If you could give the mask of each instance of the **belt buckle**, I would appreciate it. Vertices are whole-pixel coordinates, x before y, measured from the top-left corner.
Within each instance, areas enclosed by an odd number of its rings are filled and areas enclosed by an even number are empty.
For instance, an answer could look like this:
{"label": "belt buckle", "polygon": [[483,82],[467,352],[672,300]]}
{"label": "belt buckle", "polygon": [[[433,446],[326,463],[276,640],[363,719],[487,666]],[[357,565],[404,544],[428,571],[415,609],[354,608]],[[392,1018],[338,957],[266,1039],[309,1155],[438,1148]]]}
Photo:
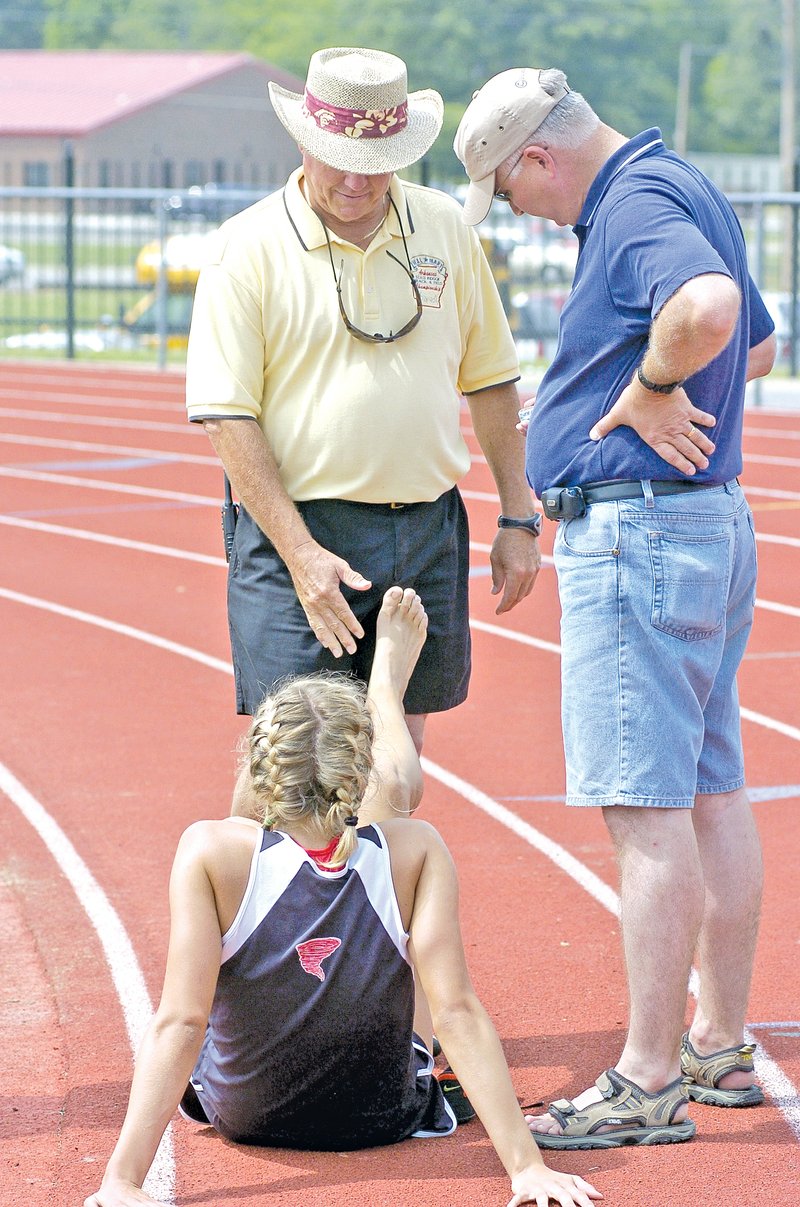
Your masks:
{"label": "belt buckle", "polygon": [[388,504],[391,510],[396,510],[402,509],[406,507],[406,503],[391,502]]}
{"label": "belt buckle", "polygon": [[587,506],[582,489],[578,486],[560,488],[556,487],[545,490],[541,497],[543,511],[548,518],[556,521],[574,518],[579,518],[586,513]]}

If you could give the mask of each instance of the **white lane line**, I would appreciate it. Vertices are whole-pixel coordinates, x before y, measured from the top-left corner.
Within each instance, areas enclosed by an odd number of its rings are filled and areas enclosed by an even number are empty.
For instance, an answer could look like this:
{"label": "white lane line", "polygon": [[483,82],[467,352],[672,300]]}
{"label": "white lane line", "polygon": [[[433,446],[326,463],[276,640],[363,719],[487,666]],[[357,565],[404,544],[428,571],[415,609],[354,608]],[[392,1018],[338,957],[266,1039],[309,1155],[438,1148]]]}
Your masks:
{"label": "white lane line", "polygon": [[[164,450],[86,441],[76,441],[47,437],[31,437],[24,435],[5,433],[0,433],[0,442],[23,445],[27,448],[40,447],[65,449],[70,451],[113,454],[126,458],[137,456],[170,463],[188,463],[215,466],[222,472],[221,464],[215,454],[168,453]],[[82,469],[82,463],[76,460],[75,469]]]}
{"label": "white lane line", "polygon": [[[98,935],[122,1010],[132,1053],[135,1058],[154,1011],[138,960],[122,921],[103,890],[61,827],[6,766],[0,763],[0,790],[17,807],[45,845],[54,861],[69,882],[80,904]],[[172,1200],[175,1183],[175,1170],[171,1124],[164,1135],[145,1185],[146,1192],[158,1200]]]}
{"label": "white lane line", "polygon": [[[15,390],[0,388],[0,400],[18,404],[24,398],[30,402],[32,408],[41,405],[50,406],[63,404],[71,407],[101,409],[107,414],[117,410],[126,411],[182,414],[188,423],[185,401],[177,400],[173,402],[169,401],[169,391],[159,390],[152,396],[109,398],[87,394],[59,392],[48,390],[41,392],[37,386]],[[80,387],[87,390],[91,388],[88,383]],[[75,411],[76,416],[81,412]]]}
{"label": "white lane line", "polygon": [[99,627],[119,635],[130,637],[191,660],[196,661],[209,668],[232,675],[232,666],[227,662],[157,635],[93,614],[5,588],[0,587],[0,597],[31,607]]}
{"label": "white lane line", "polygon": [[[58,473],[28,470],[9,466],[0,466],[0,476],[33,481],[51,482],[55,484],[98,490],[174,500],[194,502],[198,504],[216,506],[220,505],[220,499],[216,497],[193,495],[164,490]],[[756,541],[800,548],[800,538],[786,537],[756,531]],[[494,493],[463,489],[460,492],[463,498],[481,502],[489,502],[499,506],[499,497]]]}
{"label": "white lane line", "polygon": [[221,502],[221,496],[217,498],[130,484],[43,471],[21,470],[6,466],[0,466],[0,477],[23,479],[81,488],[182,502],[188,502],[200,505],[219,506]]}
{"label": "white lane line", "polygon": [[[17,527],[134,550],[215,566],[226,566],[223,558],[108,535],[30,519],[0,515],[0,524]],[[800,619],[800,607],[757,598],[755,607]],[[526,635],[501,627],[473,621],[473,626],[514,641],[526,641]],[[473,551],[489,554],[491,546],[480,542],[470,542],[469,548]],[[560,647],[544,642],[538,642],[539,648],[549,649],[560,654]],[[553,566],[553,557],[542,555],[542,565]],[[197,503],[199,496],[188,496]],[[530,639],[531,643],[537,644],[537,639]]]}
{"label": "white lane line", "polygon": [[765,533],[756,531],[756,541],[764,543],[781,545],[796,548],[800,548],[800,538]]}
{"label": "white lane line", "polygon": [[800,467],[800,460],[799,458],[747,453],[744,459],[745,465],[756,464],[782,466],[795,468]]}
{"label": "white lane line", "polygon": [[768,611],[800,618],[800,607],[778,603],[779,602],[770,601],[756,598],[756,606]]}
{"label": "white lane line", "polygon": [[470,622],[470,627],[483,632],[535,648],[561,655],[561,649],[559,644],[525,634],[518,631],[506,628],[472,618]]}
{"label": "white lane line", "polygon": [[[189,423],[187,417],[183,423],[134,419],[115,418],[104,415],[80,415],[0,407],[0,417],[25,420],[27,422],[38,422],[55,423],[62,427],[71,425],[88,426],[99,426],[105,428],[118,428],[128,430],[140,430],[187,434],[196,439],[203,434],[198,425]],[[147,403],[141,403],[141,408],[146,409]]]}
{"label": "white lane line", "polygon": [[113,547],[173,558],[206,565],[223,567],[227,565],[224,558],[120,537],[34,520],[0,515],[0,524],[65,537],[108,545]]}
{"label": "white lane line", "polygon": [[[567,851],[479,789],[424,757],[421,762],[426,773],[435,778],[540,851],[609,911],[617,916],[619,909],[619,899],[616,893],[589,869]],[[197,650],[171,642],[145,631],[117,623],[96,615],[63,607],[50,601],[23,595],[0,587],[0,596],[121,634],[190,659],[208,667],[232,674],[231,665]],[[771,1095],[775,1091],[775,1101],[796,1137],[800,1142],[800,1094],[783,1072],[769,1057],[763,1049],[759,1049],[756,1063],[762,1083]],[[693,970],[689,988],[692,993],[697,994],[697,973]],[[800,731],[796,731],[796,737],[800,741]]]}
{"label": "white lane line", "polygon": [[796,741],[800,741],[800,728],[792,726],[740,705],[740,713],[742,718],[761,726],[779,733]]}
{"label": "white lane line", "polygon": [[[468,782],[439,766],[424,756],[421,760],[424,771],[493,819],[510,830],[553,862],[601,905],[614,915],[619,916],[620,901],[618,895],[588,868],[561,847],[499,803]],[[754,1058],[757,1075],[763,1088],[784,1116],[796,1139],[800,1142],[800,1093],[777,1063],[772,1060],[760,1042]],[[694,997],[698,997],[699,979],[696,969],[692,969],[688,990]],[[756,1042],[745,1028],[745,1042]]]}
{"label": "white lane line", "polygon": [[792,430],[752,427],[746,425],[744,429],[744,437],[753,437],[774,438],[782,440],[800,440],[800,432]]}
{"label": "white lane line", "polygon": [[[5,516],[0,513],[0,525],[15,527],[76,539],[209,565],[225,567],[225,558],[110,535],[16,516]],[[537,639],[528,639],[526,635],[500,626],[488,625],[483,622],[472,621],[473,626],[510,640],[537,644]],[[800,618],[800,607],[757,598],[755,606],[764,610],[793,617]],[[488,544],[470,541],[469,546],[471,551],[488,554],[492,548]],[[538,642],[539,647],[560,653],[560,647],[546,642]],[[553,557],[542,554],[542,565],[553,567]],[[185,496],[191,502],[202,503],[202,496]],[[214,505],[219,505],[219,500],[213,500]]]}

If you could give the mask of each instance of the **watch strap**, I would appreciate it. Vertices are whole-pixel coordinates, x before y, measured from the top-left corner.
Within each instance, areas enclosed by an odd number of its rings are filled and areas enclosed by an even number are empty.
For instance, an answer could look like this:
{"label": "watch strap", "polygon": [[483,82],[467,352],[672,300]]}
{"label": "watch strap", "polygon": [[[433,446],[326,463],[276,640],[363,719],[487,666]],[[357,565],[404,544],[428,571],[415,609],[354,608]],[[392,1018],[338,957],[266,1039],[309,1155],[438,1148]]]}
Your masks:
{"label": "watch strap", "polygon": [[503,529],[511,529],[515,528],[527,530],[537,537],[540,534],[542,525],[542,518],[541,514],[537,512],[532,516],[524,518],[513,518],[499,515],[497,520],[498,528]]}
{"label": "watch strap", "polygon": [[640,363],[637,368],[637,377],[642,386],[649,391],[665,395],[673,392],[683,385],[683,380],[667,383],[653,383],[643,372],[642,364]]}

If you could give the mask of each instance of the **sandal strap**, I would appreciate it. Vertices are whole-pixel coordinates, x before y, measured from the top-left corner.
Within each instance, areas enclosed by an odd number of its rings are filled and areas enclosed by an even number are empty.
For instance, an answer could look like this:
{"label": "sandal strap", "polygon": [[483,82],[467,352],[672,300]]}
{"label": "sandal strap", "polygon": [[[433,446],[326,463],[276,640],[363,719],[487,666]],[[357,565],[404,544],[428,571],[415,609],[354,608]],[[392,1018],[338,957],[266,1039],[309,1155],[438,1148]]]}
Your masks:
{"label": "sandal strap", "polygon": [[689,1040],[688,1033],[683,1037],[681,1052],[681,1064],[684,1076],[697,1085],[709,1088],[717,1088],[722,1078],[732,1072],[742,1072],[754,1074],[754,1063],[753,1058],[757,1045],[753,1044],[744,1044],[716,1052],[704,1057],[698,1054]]}
{"label": "sandal strap", "polygon": [[591,1135],[604,1126],[639,1126],[643,1128],[662,1127],[671,1123],[678,1108],[689,1101],[682,1076],[655,1093],[649,1093],[611,1068],[600,1075],[595,1084],[603,1096],[603,1100],[578,1110],[572,1100],[560,1099],[550,1105],[549,1111],[562,1128],[565,1136],[582,1137]]}

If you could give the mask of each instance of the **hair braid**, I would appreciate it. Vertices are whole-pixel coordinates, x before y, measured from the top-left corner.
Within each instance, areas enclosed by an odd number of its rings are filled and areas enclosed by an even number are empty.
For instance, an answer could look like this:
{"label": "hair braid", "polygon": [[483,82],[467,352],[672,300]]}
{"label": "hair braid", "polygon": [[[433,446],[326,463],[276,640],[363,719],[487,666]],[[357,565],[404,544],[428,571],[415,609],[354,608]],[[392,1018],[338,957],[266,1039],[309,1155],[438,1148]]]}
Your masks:
{"label": "hair braid", "polygon": [[264,701],[254,717],[248,737],[252,788],[264,806],[263,823],[266,827],[312,822],[326,845],[335,837],[341,837],[331,862],[344,863],[358,841],[351,823],[362,801],[372,767],[373,726],[363,685],[339,673],[299,677],[283,683]]}

